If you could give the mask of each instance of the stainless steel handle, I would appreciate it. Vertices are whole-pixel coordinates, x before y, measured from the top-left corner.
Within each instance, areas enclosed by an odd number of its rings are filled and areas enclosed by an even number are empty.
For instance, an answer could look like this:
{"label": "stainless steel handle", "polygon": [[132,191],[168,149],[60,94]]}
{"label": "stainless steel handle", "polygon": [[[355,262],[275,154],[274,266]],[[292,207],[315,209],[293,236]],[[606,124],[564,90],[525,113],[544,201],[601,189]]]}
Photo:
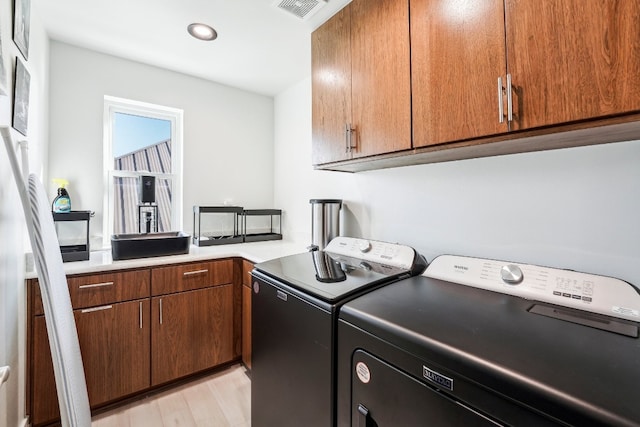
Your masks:
{"label": "stainless steel handle", "polygon": [[110,286],[114,285],[114,282],[102,282],[104,283],[100,283],[84,285],[79,286],[79,289],[85,289],[90,288],[103,287]]}
{"label": "stainless steel handle", "polygon": [[504,117],[503,96],[503,90],[502,79],[501,75],[498,79],[497,89],[498,99],[499,123],[504,123]]}
{"label": "stainless steel handle", "polygon": [[183,276],[189,276],[194,275],[203,274],[208,272],[208,269],[201,269],[203,270],[199,270],[186,272],[183,273]]}
{"label": "stainless steel handle", "polygon": [[89,313],[99,311],[107,310],[112,308],[112,305],[106,305],[108,306],[103,306],[85,309],[81,310],[81,313]]}
{"label": "stainless steel handle", "polygon": [[349,123],[345,123],[345,152],[348,153],[350,152],[350,129],[351,131],[350,125]]}
{"label": "stainless steel handle", "polygon": [[508,122],[514,121],[513,120],[513,114],[512,93],[512,83],[511,74],[507,74],[506,78],[507,86],[506,90],[507,92],[507,118]]}
{"label": "stainless steel handle", "polygon": [[162,299],[159,299],[159,323],[162,324],[163,322],[163,314]]}
{"label": "stainless steel handle", "polygon": [[354,148],[356,148],[353,143],[353,136],[356,131],[354,127],[350,126],[349,133],[348,143],[349,145],[349,152],[352,152]]}
{"label": "stainless steel handle", "polygon": [[143,329],[143,302],[140,302],[139,305],[139,328],[142,329]]}

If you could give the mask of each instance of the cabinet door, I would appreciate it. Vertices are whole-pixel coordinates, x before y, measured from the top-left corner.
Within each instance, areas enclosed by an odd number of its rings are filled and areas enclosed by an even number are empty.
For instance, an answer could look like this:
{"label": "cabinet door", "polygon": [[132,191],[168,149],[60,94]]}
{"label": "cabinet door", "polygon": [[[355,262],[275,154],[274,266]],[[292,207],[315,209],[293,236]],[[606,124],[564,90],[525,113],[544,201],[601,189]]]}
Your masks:
{"label": "cabinet door", "polygon": [[623,113],[640,110],[640,10],[640,2],[631,0],[586,1],[582,0],[506,0],[506,19],[508,67],[513,79],[514,89],[515,129],[524,129]]}
{"label": "cabinet door", "polygon": [[320,164],[343,160],[352,157],[347,149],[347,135],[344,127],[351,122],[351,61],[350,28],[350,7],[347,6],[312,33],[312,154],[313,164]]}
{"label": "cabinet door", "polygon": [[506,132],[508,128],[506,122],[500,124],[499,113],[498,78],[506,75],[505,51],[504,8],[502,0],[486,0],[479,2],[454,2],[450,0],[411,0],[411,42],[414,146],[419,147]]}
{"label": "cabinet door", "polygon": [[251,309],[252,287],[252,281],[251,272],[255,264],[243,259],[242,264],[243,275],[242,273],[242,361],[248,369],[251,369]]}
{"label": "cabinet door", "polygon": [[251,348],[252,350],[251,341],[251,305],[252,291],[250,287],[242,286],[242,361],[248,369],[251,369]]}
{"label": "cabinet door", "polygon": [[168,295],[152,298],[152,315],[153,329],[151,343],[151,377],[152,385],[160,384],[233,360],[233,284]]}
{"label": "cabinet door", "polygon": [[[150,346],[149,299],[145,299],[81,310],[74,310],[74,314],[87,385],[89,400],[92,407],[120,398],[144,389],[150,387],[150,361],[149,356]],[[33,352],[34,350],[32,397],[32,423],[36,424],[55,419],[59,417],[57,396],[45,320],[44,316],[36,316],[34,320],[33,335]]]}
{"label": "cabinet door", "polygon": [[355,0],[350,4],[351,14],[352,94],[352,123],[355,133],[353,137],[353,157],[361,157],[411,149],[411,97],[409,17],[409,0],[379,0],[375,1]]}

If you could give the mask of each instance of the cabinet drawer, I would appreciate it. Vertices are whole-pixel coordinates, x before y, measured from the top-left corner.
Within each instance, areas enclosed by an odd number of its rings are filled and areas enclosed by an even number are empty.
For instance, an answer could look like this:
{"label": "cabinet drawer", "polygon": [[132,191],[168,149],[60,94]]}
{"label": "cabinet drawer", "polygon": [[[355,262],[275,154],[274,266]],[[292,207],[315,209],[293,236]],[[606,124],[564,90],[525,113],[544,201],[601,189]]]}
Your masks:
{"label": "cabinet drawer", "polygon": [[[149,297],[150,293],[150,269],[142,269],[142,270],[78,276],[71,276],[67,278],[72,305],[74,309],[83,308]],[[34,315],[44,314],[39,286],[37,281],[33,281],[34,291]]]}
{"label": "cabinet drawer", "polygon": [[251,287],[252,280],[251,275],[251,271],[253,270],[254,266],[252,262],[245,260],[242,261],[242,266],[243,276],[242,281],[243,285],[247,287]]}
{"label": "cabinet drawer", "polygon": [[152,280],[151,291],[153,296],[204,288],[212,286],[228,284],[233,282],[233,260],[229,259],[198,263],[184,264],[173,266],[152,269]]}

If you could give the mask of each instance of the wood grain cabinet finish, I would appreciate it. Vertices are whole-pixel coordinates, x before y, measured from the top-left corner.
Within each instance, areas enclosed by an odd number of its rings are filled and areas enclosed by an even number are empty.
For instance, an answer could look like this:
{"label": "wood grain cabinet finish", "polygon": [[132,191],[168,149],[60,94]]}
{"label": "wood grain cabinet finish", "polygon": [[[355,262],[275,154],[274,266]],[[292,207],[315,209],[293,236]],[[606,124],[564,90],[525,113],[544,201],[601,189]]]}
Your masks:
{"label": "wood grain cabinet finish", "polygon": [[[637,139],[640,131],[640,2],[627,0],[595,1],[573,0],[488,0],[484,1],[416,0],[396,2],[396,8],[409,8],[410,48],[410,75],[386,65],[388,59],[402,65],[403,59],[389,54],[386,46],[405,37],[395,28],[405,19],[388,18],[380,26],[374,11],[389,7],[386,1],[368,2],[355,0],[312,34],[312,66],[313,164],[320,169],[354,171],[577,146]],[[393,134],[381,132],[380,137],[386,141],[405,141],[401,130],[408,126],[412,133],[410,142],[394,146],[372,143],[373,151],[368,151],[369,130],[393,130]],[[404,78],[410,81],[411,123],[406,125],[395,100],[405,97]],[[357,147],[352,156],[344,154],[344,129],[344,121],[355,124]],[[371,129],[359,116],[365,111],[377,125]],[[398,92],[392,96],[386,90],[390,88]],[[377,39],[382,32],[389,40]]]}
{"label": "wood grain cabinet finish", "polygon": [[[73,276],[68,277],[68,281],[85,372],[90,403],[95,408],[141,393],[155,386],[233,361],[240,357],[241,305],[241,276],[238,269],[234,277],[234,259],[226,259],[120,272]],[[28,280],[28,301],[27,351],[30,362],[27,367],[27,409],[33,426],[45,425],[59,421],[59,415],[55,384],[46,328],[37,280]]]}
{"label": "wood grain cabinet finish", "polygon": [[354,0],[312,34],[312,93],[313,164],[319,164],[404,150],[411,148],[411,99],[409,33],[409,9],[408,0],[380,0],[373,2],[362,0]]}
{"label": "wood grain cabinet finish", "polygon": [[242,266],[243,277],[242,284],[242,361],[248,369],[251,369],[251,355],[252,351],[251,340],[251,312],[252,284],[251,271],[253,270],[254,264],[243,259]]}
{"label": "wood grain cabinet finish", "polygon": [[[74,314],[83,363],[90,404],[95,407],[146,389],[150,386],[150,299],[145,299],[74,310]],[[33,319],[33,353],[32,380],[31,421],[35,425],[59,419],[58,403],[49,344],[46,328],[45,318],[41,315]]]}
{"label": "wood grain cabinet finish", "polygon": [[152,298],[152,305],[151,372],[151,385],[159,385],[215,366],[232,360],[234,356],[233,345],[233,284],[218,286],[161,296]]}
{"label": "wood grain cabinet finish", "polygon": [[592,1],[572,0],[505,0],[506,43],[508,72],[513,77],[514,117],[512,129],[519,130],[585,120],[640,111],[640,2],[624,0]]}
{"label": "wood grain cabinet finish", "polygon": [[[150,269],[145,269],[112,273],[72,276],[67,279],[72,304],[73,308],[83,308],[103,305],[121,301],[125,301],[148,297],[150,290]],[[33,287],[34,295],[34,315],[44,315],[39,286]]]}
{"label": "wood grain cabinet finish", "polygon": [[226,259],[208,262],[184,264],[166,267],[156,268],[152,268],[152,279],[151,292],[153,296],[198,289],[218,285],[228,284],[233,282],[233,259]]}
{"label": "wood grain cabinet finish", "polygon": [[503,0],[490,0],[479,2],[453,2],[446,0],[410,0],[411,24],[411,47],[413,110],[413,144],[418,147],[500,133],[508,130],[506,122],[499,123],[498,104],[502,97],[498,98],[497,78],[506,74]]}
{"label": "wood grain cabinet finish", "polygon": [[351,120],[351,77],[350,8],[346,6],[312,34],[312,156],[314,165],[349,159],[351,155],[346,148],[347,140],[346,127]]}
{"label": "wood grain cabinet finish", "polygon": [[[534,0],[492,0],[480,2],[453,3],[446,0],[411,0],[411,30],[414,146],[418,147],[498,134],[516,130],[524,130],[621,114],[640,110],[640,18],[640,7],[636,2],[626,1],[586,2],[579,0],[542,1]],[[502,91],[498,92],[498,78],[502,80]]]}

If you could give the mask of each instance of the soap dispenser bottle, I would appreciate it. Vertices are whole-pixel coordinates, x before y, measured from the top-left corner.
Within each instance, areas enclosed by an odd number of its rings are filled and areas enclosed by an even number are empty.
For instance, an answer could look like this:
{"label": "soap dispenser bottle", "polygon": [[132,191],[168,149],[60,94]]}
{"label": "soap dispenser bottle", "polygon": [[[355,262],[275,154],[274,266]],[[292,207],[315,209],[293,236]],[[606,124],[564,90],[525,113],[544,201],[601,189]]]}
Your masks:
{"label": "soap dispenser bottle", "polygon": [[52,179],[57,185],[58,183],[57,195],[52,204],[52,211],[55,213],[67,213],[71,211],[71,203],[69,195],[65,187],[68,185],[68,181],[61,179]]}

